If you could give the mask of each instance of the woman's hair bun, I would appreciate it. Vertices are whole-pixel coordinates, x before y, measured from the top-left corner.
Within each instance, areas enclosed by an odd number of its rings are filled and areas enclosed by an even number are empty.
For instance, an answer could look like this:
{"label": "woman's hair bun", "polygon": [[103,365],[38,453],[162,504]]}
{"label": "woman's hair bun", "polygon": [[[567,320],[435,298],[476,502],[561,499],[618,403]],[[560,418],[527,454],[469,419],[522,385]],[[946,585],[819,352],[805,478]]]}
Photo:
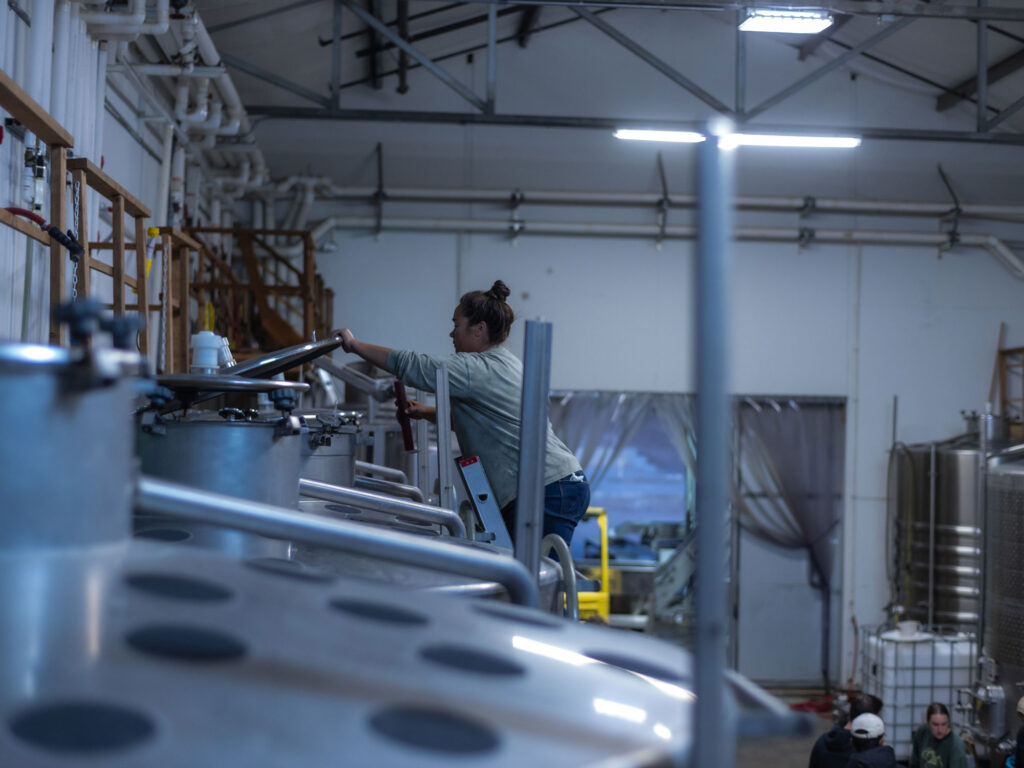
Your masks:
{"label": "woman's hair bun", "polygon": [[499,301],[505,301],[510,296],[511,291],[502,280],[495,281],[490,290],[486,292],[489,297]]}

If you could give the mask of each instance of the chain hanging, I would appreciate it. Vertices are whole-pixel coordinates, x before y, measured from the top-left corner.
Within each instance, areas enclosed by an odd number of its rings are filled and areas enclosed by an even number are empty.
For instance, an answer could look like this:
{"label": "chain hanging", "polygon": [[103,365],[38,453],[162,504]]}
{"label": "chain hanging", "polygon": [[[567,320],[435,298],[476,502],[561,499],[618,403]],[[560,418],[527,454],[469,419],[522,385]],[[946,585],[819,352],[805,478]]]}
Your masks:
{"label": "chain hanging", "polygon": [[[75,240],[81,242],[79,229],[80,213],[80,182],[76,178],[73,183],[73,201],[72,228]],[[72,301],[77,301],[78,295],[77,287],[78,285],[78,260],[73,260],[71,265],[72,279]]]}

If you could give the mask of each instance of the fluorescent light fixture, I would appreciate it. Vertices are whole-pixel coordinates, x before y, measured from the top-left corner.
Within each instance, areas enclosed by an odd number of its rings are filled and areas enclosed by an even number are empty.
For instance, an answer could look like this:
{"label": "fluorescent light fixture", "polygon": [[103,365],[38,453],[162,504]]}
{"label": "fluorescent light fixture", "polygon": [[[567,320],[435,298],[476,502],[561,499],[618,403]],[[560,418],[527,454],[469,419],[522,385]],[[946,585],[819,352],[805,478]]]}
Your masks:
{"label": "fluorescent light fixture", "polygon": [[782,147],[805,148],[839,148],[848,149],[858,147],[861,143],[860,137],[844,136],[810,136],[767,134],[752,134],[736,133],[723,136],[719,139],[719,147],[725,149],[730,149],[740,146]]}
{"label": "fluorescent light fixture", "polygon": [[832,16],[822,11],[805,11],[773,9],[751,10],[739,27],[743,31],[771,32],[780,33],[807,34],[815,34],[831,26],[833,22]]}
{"label": "fluorescent light fixture", "polygon": [[697,143],[705,141],[705,136],[699,133],[686,131],[645,130],[623,129],[617,129],[614,135],[617,139],[686,143]]}

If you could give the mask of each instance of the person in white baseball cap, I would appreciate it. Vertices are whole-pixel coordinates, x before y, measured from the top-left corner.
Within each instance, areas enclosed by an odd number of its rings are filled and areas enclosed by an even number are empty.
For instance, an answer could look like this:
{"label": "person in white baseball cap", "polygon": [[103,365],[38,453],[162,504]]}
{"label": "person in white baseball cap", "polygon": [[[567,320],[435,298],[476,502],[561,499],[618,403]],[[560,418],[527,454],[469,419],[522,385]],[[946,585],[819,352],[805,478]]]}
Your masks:
{"label": "person in white baseball cap", "polygon": [[848,768],[896,768],[895,753],[891,747],[884,744],[885,728],[884,723],[881,718],[874,714],[866,713],[858,716],[851,722],[851,731],[852,741],[855,751],[848,764]]}

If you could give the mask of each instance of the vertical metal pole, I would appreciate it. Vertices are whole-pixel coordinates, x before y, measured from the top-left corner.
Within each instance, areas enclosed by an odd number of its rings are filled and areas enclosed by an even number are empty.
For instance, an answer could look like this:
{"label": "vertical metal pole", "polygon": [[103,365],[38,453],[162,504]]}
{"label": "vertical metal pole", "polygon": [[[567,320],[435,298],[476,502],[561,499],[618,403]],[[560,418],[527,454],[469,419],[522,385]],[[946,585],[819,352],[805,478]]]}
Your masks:
{"label": "vertical metal pole", "polygon": [[935,594],[934,585],[935,563],[936,487],[936,447],[933,442],[930,447],[929,482],[929,546],[928,569],[928,599],[927,624],[930,629],[934,626],[934,612]]}
{"label": "vertical metal pole", "polygon": [[[740,538],[739,511],[734,506],[730,511],[730,541],[731,545],[729,557],[730,590],[729,611],[729,627],[730,625],[728,665],[735,670],[739,667],[738,645],[739,641],[738,608],[740,596],[739,580],[740,574],[739,564],[741,544]],[[733,469],[733,478],[734,488],[741,489],[743,480],[740,452],[742,448],[743,420],[743,409],[738,407],[736,411],[737,423],[731,432],[733,445],[732,452],[735,462]]]}
{"label": "vertical metal pole", "polygon": [[440,497],[439,506],[443,508],[456,511],[455,491],[453,481],[453,461],[450,436],[451,426],[448,373],[446,366],[443,362],[436,372],[436,397],[438,444],[438,472]]}
{"label": "vertical metal pole", "polygon": [[416,454],[416,478],[415,483],[423,493],[424,499],[429,499],[432,493],[430,481],[429,422],[424,419],[418,419],[415,424],[415,437],[418,450]]}
{"label": "vertical metal pole", "polygon": [[521,430],[516,517],[515,556],[533,576],[538,575],[543,522],[544,472],[548,417],[548,402],[550,387],[550,356],[552,336],[552,324],[539,321],[526,321],[525,332],[523,389],[521,407]]}
{"label": "vertical metal pole", "polygon": [[[989,583],[989,571],[988,542],[994,540],[989,534],[989,523],[987,507],[986,490],[987,462],[989,446],[988,441],[987,426],[983,417],[979,422],[979,451],[978,482],[976,490],[976,502],[981,518],[982,541],[980,542],[981,560],[981,581],[982,587],[980,591],[978,633],[978,646],[979,650],[985,650],[986,611],[986,599]],[[990,415],[990,404],[986,404],[986,415]],[[979,658],[984,656],[979,652]]]}
{"label": "vertical metal pole", "polygon": [[493,2],[488,7],[488,13],[487,30],[488,34],[487,67],[486,104],[488,114],[493,114],[495,106],[496,55],[496,6]]}
{"label": "vertical metal pole", "polygon": [[[977,20],[977,86],[976,90],[977,104],[977,131],[983,134],[987,129],[987,121],[988,78],[987,67],[988,58],[987,21]],[[988,0],[977,0],[977,5],[979,9],[986,6]]]}
{"label": "vertical metal pole", "polygon": [[340,90],[342,46],[342,13],[343,5],[342,0],[334,0],[332,18],[332,52],[331,87],[331,110],[340,109]]}
{"label": "vertical metal pole", "polygon": [[[746,75],[746,58],[745,33],[738,28],[740,19],[737,18],[735,34],[735,112],[741,119],[745,109]],[[742,15],[743,11],[738,11],[737,16]]]}
{"label": "vertical metal pole", "polygon": [[697,436],[697,572],[696,591],[697,609],[695,678],[698,706],[694,707],[695,768],[718,768],[734,764],[735,732],[733,708],[726,698],[724,633],[726,614],[724,517],[729,503],[729,477],[730,401],[728,389],[729,319],[728,305],[731,258],[733,150],[719,149],[717,138],[732,131],[729,120],[713,120],[704,132],[709,139],[699,146],[697,187],[699,194],[696,297],[697,315],[697,361],[698,394],[696,428]]}

